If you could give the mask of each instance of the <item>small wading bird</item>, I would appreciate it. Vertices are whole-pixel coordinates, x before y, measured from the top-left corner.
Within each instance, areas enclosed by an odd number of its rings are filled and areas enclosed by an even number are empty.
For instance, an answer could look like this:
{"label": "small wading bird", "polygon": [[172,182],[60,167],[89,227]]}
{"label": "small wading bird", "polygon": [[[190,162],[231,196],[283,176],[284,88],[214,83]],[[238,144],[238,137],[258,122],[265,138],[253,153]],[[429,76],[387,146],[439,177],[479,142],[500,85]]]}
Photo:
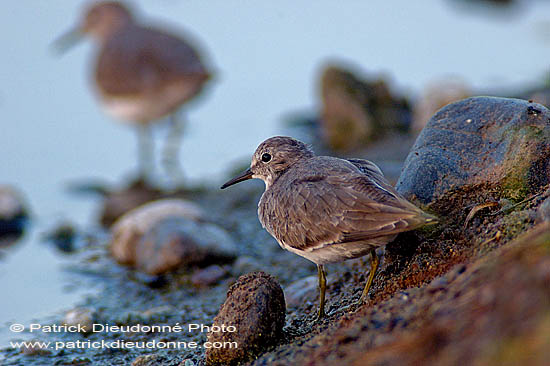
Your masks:
{"label": "small wading bird", "polygon": [[177,114],[182,105],[200,93],[210,74],[202,62],[197,51],[185,40],[161,30],[141,25],[137,23],[131,11],[121,3],[110,1],[95,2],[84,12],[84,16],[77,27],[59,38],[53,45],[60,51],[64,51],[74,44],[85,35],[91,36],[100,46],[95,68],[94,80],[95,88],[103,107],[110,116],[133,123],[138,129],[139,170],[141,178],[145,178],[153,167],[153,149],[151,140],[150,123],[171,115],[171,129],[164,147],[163,161],[166,170],[177,178],[180,174],[180,167],[178,158],[180,141],[183,130],[183,122]]}
{"label": "small wading bird", "polygon": [[368,279],[358,303],[365,301],[374,278],[379,262],[375,249],[393,240],[398,233],[411,230],[436,221],[434,217],[422,211],[399,194],[389,183],[375,164],[367,160],[355,159],[346,160],[327,156],[315,156],[307,145],[290,137],[277,136],[268,139],[260,144],[252,158],[251,167],[240,175],[224,184],[221,189],[248,179],[258,178],[264,181],[266,188],[259,202],[258,215],[263,226],[278,242],[282,248],[306,258],[317,264],[320,294],[319,319],[325,315],[324,306],[326,285],[325,264],[338,262],[371,254],[371,267]]}

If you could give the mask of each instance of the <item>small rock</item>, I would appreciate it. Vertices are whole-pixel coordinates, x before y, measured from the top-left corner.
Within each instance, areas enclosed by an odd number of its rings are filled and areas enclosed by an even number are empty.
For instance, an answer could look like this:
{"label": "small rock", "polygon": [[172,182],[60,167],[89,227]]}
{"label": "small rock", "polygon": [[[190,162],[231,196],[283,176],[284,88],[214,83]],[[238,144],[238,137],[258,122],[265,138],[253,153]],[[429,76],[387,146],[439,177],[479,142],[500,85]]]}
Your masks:
{"label": "small rock", "polygon": [[26,223],[27,214],[21,196],[13,187],[5,185],[0,185],[0,236],[11,234],[19,234],[23,232],[25,221]]}
{"label": "small rock", "polygon": [[71,253],[75,251],[75,242],[77,238],[77,231],[74,227],[74,225],[68,222],[65,222],[58,225],[54,228],[52,232],[46,234],[44,239],[54,244],[53,245],[60,251],[64,253]]}
{"label": "small rock", "polygon": [[187,359],[182,361],[177,365],[180,366],[194,366],[196,365],[193,360],[189,359]]}
{"label": "small rock", "polygon": [[227,274],[227,271],[222,267],[218,265],[211,265],[211,266],[195,271],[191,277],[191,282],[194,286],[201,287],[206,287],[214,284],[217,282]]}
{"label": "small rock", "polygon": [[93,323],[94,311],[89,308],[76,308],[67,312],[64,317],[62,324],[70,326],[78,326],[82,333],[90,333],[93,329]]}
{"label": "small rock", "polygon": [[474,97],[446,106],[433,116],[417,139],[405,162],[403,171],[396,186],[397,191],[410,199],[417,199],[425,205],[441,197],[452,190],[469,188],[478,195],[491,189],[501,192],[501,197],[515,201],[523,199],[528,195],[536,193],[550,181],[550,111],[542,105],[517,99],[489,97]]}
{"label": "small rock", "polygon": [[285,302],[283,290],[274,277],[263,272],[255,272],[240,277],[234,285],[229,289],[226,300],[214,320],[213,326],[226,327],[233,326],[236,331],[215,332],[211,330],[207,337],[209,342],[236,342],[237,347],[212,348],[206,349],[206,365],[232,365],[249,360],[258,355],[267,349],[276,345],[282,335],[282,329],[285,323]]}
{"label": "small rock", "polygon": [[178,218],[167,218],[158,222],[140,238],[135,247],[135,267],[149,274],[161,274],[181,266],[198,266],[203,267],[211,264],[232,262],[237,254],[237,246],[227,232],[214,224],[197,222],[182,217]]}
{"label": "small rock", "polygon": [[134,366],[159,366],[164,364],[161,358],[156,354],[150,354],[146,355],[142,355],[135,358],[131,365]]}
{"label": "small rock", "polygon": [[236,246],[229,235],[222,229],[213,224],[199,221],[204,217],[201,209],[192,203],[177,199],[154,201],[129,212],[120,218],[113,226],[113,237],[110,248],[114,258],[120,263],[134,266],[147,273],[155,275],[163,273],[182,265],[206,264],[210,261],[214,263],[218,260],[223,261],[234,259],[236,252]]}

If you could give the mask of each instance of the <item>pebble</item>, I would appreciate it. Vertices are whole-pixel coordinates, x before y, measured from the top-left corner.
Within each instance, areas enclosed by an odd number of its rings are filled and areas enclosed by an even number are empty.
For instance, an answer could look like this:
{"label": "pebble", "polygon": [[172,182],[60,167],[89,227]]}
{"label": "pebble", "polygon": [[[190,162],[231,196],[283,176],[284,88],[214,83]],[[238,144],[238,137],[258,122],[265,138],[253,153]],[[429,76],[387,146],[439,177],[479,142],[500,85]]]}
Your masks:
{"label": "pebble", "polygon": [[93,309],[87,308],[75,308],[68,311],[65,315],[62,324],[72,326],[79,326],[83,333],[88,333],[92,331],[93,323],[94,313]]}
{"label": "pebble", "polygon": [[13,187],[6,185],[0,185],[0,236],[10,234],[17,234],[22,232],[23,230],[27,215],[27,212],[24,206],[21,194]]}
{"label": "pebble", "polygon": [[159,366],[163,364],[161,361],[159,356],[155,354],[150,354],[146,355],[142,355],[135,358],[131,365],[134,366]]}

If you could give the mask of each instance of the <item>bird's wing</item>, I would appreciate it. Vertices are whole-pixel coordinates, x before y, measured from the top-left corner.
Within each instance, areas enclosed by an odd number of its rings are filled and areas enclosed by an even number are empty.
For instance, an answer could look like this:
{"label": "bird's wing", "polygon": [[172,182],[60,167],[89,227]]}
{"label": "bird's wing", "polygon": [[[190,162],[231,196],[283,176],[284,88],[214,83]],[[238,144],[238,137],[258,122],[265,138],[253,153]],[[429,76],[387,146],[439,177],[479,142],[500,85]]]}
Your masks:
{"label": "bird's wing", "polygon": [[394,189],[384,176],[382,172],[378,166],[372,162],[367,160],[361,159],[347,159],[347,161],[351,163],[358,168],[360,172],[374,180],[378,183],[383,185],[388,186],[392,189]]}
{"label": "bird's wing", "polygon": [[267,207],[263,198],[260,204],[260,219],[266,228],[281,242],[303,250],[313,250],[324,246],[348,242],[361,241],[387,236],[413,229],[427,222],[425,214],[398,194],[394,189],[385,187],[367,175],[352,173],[347,174],[326,176],[314,175],[296,180],[285,189],[278,192],[278,205]]}

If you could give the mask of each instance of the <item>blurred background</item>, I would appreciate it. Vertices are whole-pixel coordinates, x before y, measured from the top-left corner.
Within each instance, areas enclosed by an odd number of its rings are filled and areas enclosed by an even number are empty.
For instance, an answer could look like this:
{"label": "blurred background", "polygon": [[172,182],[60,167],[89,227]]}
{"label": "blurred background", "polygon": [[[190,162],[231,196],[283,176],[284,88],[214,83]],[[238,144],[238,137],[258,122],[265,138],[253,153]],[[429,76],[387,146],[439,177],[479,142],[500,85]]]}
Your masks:
{"label": "blurred background", "polygon": [[[219,186],[238,163],[247,163],[256,146],[266,138],[278,134],[292,134],[287,122],[301,116],[317,117],[321,110],[321,75],[328,64],[344,65],[362,78],[380,80],[414,108],[436,83],[459,85],[459,94],[476,95],[527,96],[530,90],[543,89],[548,78],[550,54],[550,3],[544,1],[490,2],[435,0],[412,2],[403,0],[334,2],[322,0],[310,3],[285,0],[274,2],[245,1],[144,0],[132,2],[140,20],[163,27],[196,41],[215,76],[203,98],[186,106],[187,123],[180,156],[188,184]],[[59,0],[54,2],[4,1],[0,6],[1,41],[3,58],[0,70],[0,183],[12,186],[19,192],[31,215],[30,226],[15,244],[0,246],[0,285],[4,294],[11,295],[0,303],[0,348],[12,335],[3,326],[9,322],[25,323],[70,306],[89,290],[73,285],[70,273],[62,269],[69,260],[43,243],[44,233],[65,220],[88,231],[97,228],[97,203],[94,199],[68,194],[67,188],[71,183],[96,180],[123,186],[137,169],[134,131],[104,114],[96,100],[89,81],[96,48],[89,39],[59,58],[51,51],[51,43],[62,33],[76,24],[87,1]],[[157,148],[167,131],[160,124],[155,130]]]}

